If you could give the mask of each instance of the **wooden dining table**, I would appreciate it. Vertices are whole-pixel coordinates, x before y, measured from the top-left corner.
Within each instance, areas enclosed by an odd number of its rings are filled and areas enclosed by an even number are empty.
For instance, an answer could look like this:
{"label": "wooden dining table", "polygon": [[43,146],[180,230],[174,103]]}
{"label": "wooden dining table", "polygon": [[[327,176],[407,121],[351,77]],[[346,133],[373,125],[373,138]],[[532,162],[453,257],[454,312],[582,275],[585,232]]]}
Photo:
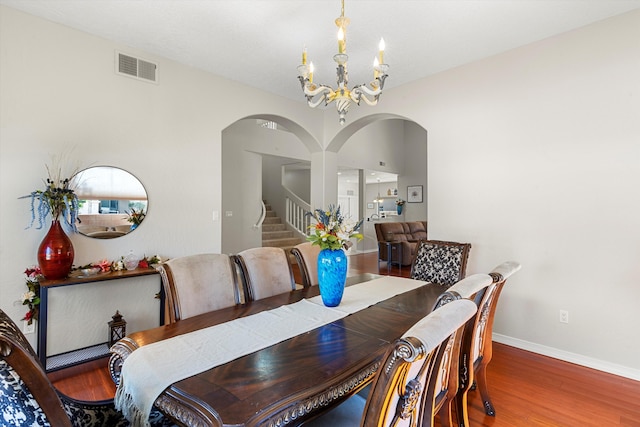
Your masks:
{"label": "wooden dining table", "polygon": [[[419,320],[431,312],[438,297],[446,288],[428,283],[413,290],[397,295],[323,326],[171,384],[156,399],[154,405],[166,415],[180,424],[190,426],[295,426],[312,417],[335,406],[370,383],[390,345]],[[196,316],[168,325],[130,334],[112,346],[109,365],[112,378],[118,384],[122,366],[128,355],[142,346],[296,302],[319,295],[318,285]],[[347,286],[383,277],[369,273],[347,278]]]}

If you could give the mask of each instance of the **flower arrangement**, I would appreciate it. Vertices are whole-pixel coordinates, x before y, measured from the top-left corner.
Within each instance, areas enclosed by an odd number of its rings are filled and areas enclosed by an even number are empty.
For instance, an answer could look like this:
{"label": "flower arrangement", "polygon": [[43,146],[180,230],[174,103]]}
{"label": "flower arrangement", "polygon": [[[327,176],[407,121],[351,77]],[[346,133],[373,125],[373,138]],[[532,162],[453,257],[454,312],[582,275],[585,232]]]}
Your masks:
{"label": "flower arrangement", "polygon": [[401,199],[397,199],[395,203],[396,203],[397,206],[403,206],[406,202],[405,200]]}
{"label": "flower arrangement", "polygon": [[130,212],[125,210],[125,212],[127,215],[126,220],[127,218],[127,221],[137,226],[138,225],[143,221],[146,215],[143,208],[136,210],[136,208],[132,207]]}
{"label": "flower arrangement", "polygon": [[42,275],[40,268],[36,266],[33,266],[26,269],[24,273],[26,276],[26,285],[29,290],[22,295],[22,305],[27,305],[29,309],[22,320],[26,320],[29,325],[31,325],[34,319],[37,320],[39,315],[40,293],[40,289],[39,280]]}
{"label": "flower arrangement", "polygon": [[[121,256],[119,259],[111,261],[107,259],[104,259],[94,263],[90,263],[73,269],[75,270],[83,270],[87,269],[96,268],[101,272],[121,271],[125,269],[125,256]],[[158,264],[162,262],[162,258],[157,255],[147,257],[146,254],[138,263],[138,268],[149,268],[153,264]]]}
{"label": "flower arrangement", "polygon": [[352,237],[361,240],[364,236],[358,232],[363,223],[363,219],[357,222],[343,216],[340,211],[340,206],[329,205],[329,210],[316,209],[314,212],[308,212],[307,215],[312,216],[317,222],[309,226],[311,233],[306,239],[315,245],[319,245],[323,249],[331,249],[333,250],[350,247],[352,243],[349,241]]}
{"label": "flower arrangement", "polygon": [[47,174],[44,190],[36,190],[27,195],[19,198],[30,198],[31,204],[31,220],[29,224],[26,228],[31,228],[37,219],[38,223],[37,230],[43,227],[46,218],[50,213],[53,220],[59,220],[61,215],[66,223],[72,231],[77,232],[76,223],[78,219],[79,202],[73,188],[70,187],[70,178],[63,176],[61,167],[58,166],[58,162],[54,160],[52,169],[46,164]]}

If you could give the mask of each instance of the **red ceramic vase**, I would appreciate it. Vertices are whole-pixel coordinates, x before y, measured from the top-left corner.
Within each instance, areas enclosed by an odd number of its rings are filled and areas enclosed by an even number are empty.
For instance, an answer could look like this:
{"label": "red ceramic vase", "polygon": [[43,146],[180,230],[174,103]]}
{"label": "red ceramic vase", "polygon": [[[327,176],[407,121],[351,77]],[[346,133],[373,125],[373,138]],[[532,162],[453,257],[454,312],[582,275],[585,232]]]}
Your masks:
{"label": "red ceramic vase", "polygon": [[65,233],[59,221],[54,219],[49,231],[44,238],[39,247],[37,257],[40,268],[45,278],[50,280],[54,280],[66,278],[71,270],[74,258],[74,249],[71,240]]}

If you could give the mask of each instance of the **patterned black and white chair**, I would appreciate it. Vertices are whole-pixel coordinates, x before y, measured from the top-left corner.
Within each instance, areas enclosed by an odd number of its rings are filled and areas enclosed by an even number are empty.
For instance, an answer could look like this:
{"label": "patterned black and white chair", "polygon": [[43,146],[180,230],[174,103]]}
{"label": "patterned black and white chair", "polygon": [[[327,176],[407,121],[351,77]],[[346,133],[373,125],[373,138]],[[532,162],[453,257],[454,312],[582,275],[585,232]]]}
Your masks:
{"label": "patterned black and white chair", "polygon": [[421,240],[416,251],[416,255],[412,263],[410,278],[425,281],[448,287],[451,286],[465,277],[466,266],[471,246],[469,243],[461,243],[444,241],[428,240]]}
{"label": "patterned black and white chair", "polygon": [[470,300],[463,299],[454,301],[432,312],[414,325],[398,340],[392,346],[383,360],[373,381],[367,401],[359,395],[354,395],[334,409],[303,425],[314,426],[350,427],[359,425],[365,427],[379,426],[410,427],[433,426],[439,399],[438,392],[443,367],[447,364],[450,344],[466,323],[477,311],[476,305]]}
{"label": "patterned black and white chair", "polygon": [[[129,422],[115,408],[112,400],[93,402],[75,400],[57,391],[48,378],[33,349],[15,323],[0,309],[0,422],[1,426],[76,427],[115,427],[128,426]],[[153,426],[174,426],[157,411],[153,411],[150,421]]]}

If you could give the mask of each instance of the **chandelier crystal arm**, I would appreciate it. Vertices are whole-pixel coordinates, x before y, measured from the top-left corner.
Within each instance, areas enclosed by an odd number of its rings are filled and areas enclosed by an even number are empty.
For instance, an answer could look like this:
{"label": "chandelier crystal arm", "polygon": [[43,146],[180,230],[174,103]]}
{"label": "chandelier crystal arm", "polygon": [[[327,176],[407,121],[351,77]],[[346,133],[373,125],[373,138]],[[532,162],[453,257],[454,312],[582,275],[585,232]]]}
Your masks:
{"label": "chandelier crystal arm", "polygon": [[317,85],[311,84],[308,80],[301,76],[299,76],[303,91],[307,100],[308,104],[312,109],[318,106],[323,103],[326,105],[330,102],[329,100],[334,94],[333,90],[329,87],[325,85]]}
{"label": "chandelier crystal arm", "polygon": [[362,89],[368,89],[362,86],[356,86],[351,92],[350,98],[358,105],[360,105],[360,102],[363,101],[369,106],[373,106],[377,105],[379,94],[374,96],[370,98]]}
{"label": "chandelier crystal arm", "polygon": [[382,89],[381,87],[377,87],[372,85],[373,89],[371,89],[364,84],[357,86],[353,88],[352,92],[357,92],[365,94],[372,97],[376,97],[380,95],[382,93]]}

